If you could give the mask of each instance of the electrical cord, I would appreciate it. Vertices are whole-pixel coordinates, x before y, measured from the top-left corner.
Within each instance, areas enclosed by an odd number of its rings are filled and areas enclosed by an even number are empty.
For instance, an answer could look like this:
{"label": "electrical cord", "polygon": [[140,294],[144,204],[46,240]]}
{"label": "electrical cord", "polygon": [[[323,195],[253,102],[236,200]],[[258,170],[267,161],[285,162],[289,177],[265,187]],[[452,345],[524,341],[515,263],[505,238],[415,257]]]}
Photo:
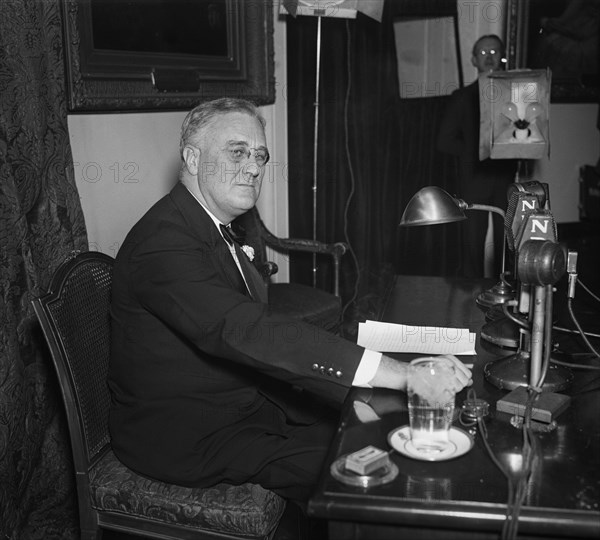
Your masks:
{"label": "electrical cord", "polygon": [[[514,518],[513,511],[515,504],[517,491],[513,479],[512,475],[502,463],[498,459],[490,445],[488,439],[487,427],[484,421],[484,417],[487,413],[487,407],[469,407],[468,421],[464,417],[466,409],[464,407],[459,418],[460,422],[466,427],[470,427],[477,424],[484,446],[490,458],[494,464],[507,479],[508,496],[507,499],[507,508],[502,530],[502,540],[509,540],[511,532],[510,529]],[[465,403],[473,404],[482,400],[478,400],[474,389],[469,389]],[[475,419],[471,419],[474,414]]]}
{"label": "electrical cord", "polygon": [[545,343],[545,348],[542,372],[538,383],[536,387],[528,386],[528,397],[525,406],[523,422],[521,427],[523,440],[521,453],[522,457],[522,466],[517,483],[513,486],[514,492],[512,505],[508,503],[508,517],[504,525],[502,533],[502,540],[513,540],[517,538],[519,517],[527,491],[533,469],[533,462],[537,454],[538,442],[533,432],[531,425],[533,405],[541,393],[544,380],[549,362],[549,350]]}
{"label": "electrical cord", "polygon": [[354,170],[352,164],[349,143],[348,113],[351,84],[351,63],[350,59],[351,53],[351,41],[350,26],[348,20],[346,20],[347,50],[347,69],[348,81],[345,98],[344,107],[345,148],[349,171],[350,181],[350,192],[346,201],[344,212],[344,237],[356,269],[356,280],[352,297],[347,301],[342,310],[341,319],[343,322],[346,311],[351,304],[355,301],[358,296],[359,285],[360,281],[360,269],[358,260],[349,240],[348,225],[348,214],[350,206],[355,190],[355,181]]}
{"label": "electrical cord", "polygon": [[[595,358],[600,358],[600,354],[588,339],[588,335],[591,337],[599,337],[598,335],[584,332],[584,331],[576,317],[573,309],[572,302],[575,296],[575,292],[577,284],[581,285],[584,290],[597,300],[600,300],[597,296],[586,287],[578,278],[576,271],[576,254],[570,251],[567,261],[568,280],[567,301],[567,307],[569,315],[577,330],[577,332],[573,330],[557,327],[551,327],[551,329],[572,333],[579,333],[585,344]],[[570,365],[567,363],[555,360],[551,360],[557,364],[582,369],[597,370],[596,366],[585,366],[577,364]],[[574,258],[570,256],[574,254]]]}
{"label": "electrical cord", "polygon": [[535,456],[537,455],[538,441],[533,432],[531,425],[533,406],[541,393],[550,363],[552,342],[551,337],[553,305],[552,298],[552,285],[545,285],[546,300],[544,318],[544,333],[543,356],[540,376],[535,387],[529,386],[522,426],[523,443],[522,448],[522,470],[515,488],[514,501],[510,513],[510,517],[505,523],[503,530],[502,540],[513,540],[517,538],[518,526],[518,520],[533,470]]}
{"label": "electrical cord", "polygon": [[524,418],[521,427],[523,439],[521,455],[522,457],[522,466],[516,485],[508,472],[505,474],[509,480],[509,490],[513,489],[513,494],[509,492],[509,496],[507,504],[507,517],[503,527],[501,540],[516,540],[518,532],[518,523],[520,514],[530,481],[533,470],[534,460],[538,452],[538,441],[533,432],[531,425],[533,405],[541,392],[542,379],[540,377],[540,385],[536,388],[528,387],[528,397],[525,406]]}
{"label": "electrical cord", "polygon": [[[545,285],[545,291],[544,336],[542,364],[539,379],[535,386],[528,386],[528,395],[525,405],[524,417],[521,428],[522,434],[522,466],[516,483],[511,473],[500,462],[491,448],[487,439],[487,429],[483,420],[483,415],[478,415],[477,422],[486,450],[495,465],[504,475],[507,479],[508,494],[506,515],[501,534],[501,540],[513,540],[517,539],[519,518],[533,470],[534,462],[538,449],[539,444],[531,426],[533,406],[541,393],[544,381],[550,364],[551,346],[552,312],[553,308],[552,297],[552,285]],[[474,399],[475,393],[470,389],[466,399]]]}
{"label": "electrical cord", "polygon": [[[580,331],[558,326],[553,326],[553,330],[556,331],[566,333],[576,334],[580,335]],[[584,331],[584,334],[588,337],[596,338],[600,338],[600,334],[593,333],[588,331]]]}
{"label": "electrical cord", "polygon": [[[551,359],[552,363],[575,369],[598,371],[600,371],[600,366],[596,365],[583,364],[562,360],[558,360],[555,355]],[[560,346],[555,346],[553,352],[568,358],[574,359],[578,357],[584,360],[590,360],[595,359],[595,355],[593,353],[585,352],[571,353],[561,350]]]}
{"label": "electrical cord", "polygon": [[578,284],[594,299],[599,302],[600,302],[600,297],[599,297],[595,294],[580,280],[578,280]]}
{"label": "electrical cord", "polygon": [[596,366],[586,365],[552,359],[552,363],[555,364],[567,367],[574,369],[578,369],[594,371],[600,371],[600,366]]}
{"label": "electrical cord", "polygon": [[482,437],[482,440],[489,456],[494,464],[502,473],[506,477],[508,490],[507,507],[504,524],[503,525],[501,538],[504,540],[509,538],[508,535],[509,524],[512,518],[512,509],[514,505],[515,497],[515,487],[511,473],[502,465],[494,453],[487,438],[487,429],[482,417],[477,418],[477,424]]}
{"label": "electrical cord", "polygon": [[553,326],[552,330],[566,333],[579,334],[584,340],[584,341],[594,356],[598,357],[598,352],[594,349],[586,338],[590,337],[595,338],[600,338],[600,334],[582,331],[583,330],[576,318],[572,306],[572,300],[574,299],[576,286],[577,285],[581,286],[589,295],[597,301],[600,301],[600,297],[596,295],[579,279],[573,264],[573,268],[568,269],[569,275],[569,285],[567,295],[567,306],[569,314],[576,326],[577,330],[557,326]]}
{"label": "electrical cord", "polygon": [[522,447],[522,469],[515,487],[514,499],[513,504],[509,505],[510,516],[506,521],[503,529],[502,540],[513,540],[517,538],[519,516],[531,477],[535,458],[539,444],[531,426],[533,406],[541,393],[550,362],[551,352],[551,337],[553,304],[552,303],[552,285],[545,285],[546,299],[544,318],[544,337],[542,367],[539,379],[534,386],[528,386],[528,396],[526,401],[522,429],[523,442]]}
{"label": "electrical cord", "polygon": [[574,313],[572,306],[572,299],[570,296],[567,301],[567,307],[569,314],[579,333],[589,350],[593,353],[595,357],[600,358],[600,354],[593,346],[587,337],[585,333],[579,323]]}
{"label": "electrical cord", "polygon": [[509,306],[513,307],[518,305],[518,301],[509,301],[502,304],[502,310],[504,315],[509,319],[529,333],[530,331],[529,326],[527,322],[517,317],[512,313],[508,309]]}
{"label": "electrical cord", "polygon": [[517,538],[518,528],[518,521],[523,502],[527,493],[527,487],[530,481],[533,468],[533,462],[537,452],[538,442],[531,428],[531,418],[534,403],[541,392],[541,387],[542,381],[540,378],[540,385],[537,389],[529,388],[522,428],[523,440],[522,452],[523,464],[520,476],[516,486],[514,501],[509,522],[506,528],[506,536],[503,536],[503,540],[513,540]]}

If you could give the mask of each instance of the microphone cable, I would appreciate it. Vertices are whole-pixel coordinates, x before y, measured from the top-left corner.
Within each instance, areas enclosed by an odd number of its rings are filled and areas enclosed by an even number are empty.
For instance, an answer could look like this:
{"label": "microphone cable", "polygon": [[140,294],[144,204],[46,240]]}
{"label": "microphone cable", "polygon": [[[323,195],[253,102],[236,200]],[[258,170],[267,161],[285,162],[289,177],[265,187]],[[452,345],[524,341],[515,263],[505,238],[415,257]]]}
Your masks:
{"label": "microphone cable", "polygon": [[[553,304],[552,299],[552,285],[546,285],[546,300],[544,316],[544,332],[543,355],[540,377],[535,387],[529,385],[523,420],[521,425],[522,439],[522,465],[515,482],[511,472],[500,462],[489,444],[487,437],[487,430],[482,414],[477,416],[477,423],[487,452],[493,462],[506,478],[508,491],[506,516],[502,527],[501,540],[513,540],[517,539],[519,517],[527,493],[534,467],[536,457],[539,453],[539,442],[533,431],[532,422],[533,406],[541,393],[550,363],[552,342],[551,337]],[[475,399],[475,391],[470,389],[466,399]]]}
{"label": "microphone cable", "polygon": [[[573,300],[575,296],[576,284],[580,285],[594,300],[600,301],[600,298],[595,294],[580,280],[578,280],[578,276],[576,272],[576,265],[577,257],[574,252],[570,252],[568,260],[568,280],[567,303],[567,309],[570,317],[577,330],[557,326],[553,326],[552,329],[558,331],[566,333],[579,334],[590,352],[593,358],[600,358],[600,354],[589,341],[588,337],[600,338],[600,335],[593,333],[584,331],[575,314],[573,308]],[[567,367],[576,369],[595,370],[600,370],[600,367],[596,366],[573,363],[552,359],[553,363]]]}
{"label": "microphone cable", "polygon": [[[481,407],[474,407],[469,415],[465,415],[468,419],[463,418],[464,408],[459,419],[460,423],[466,427],[470,427],[476,424],[486,451],[492,462],[506,478],[508,495],[506,504],[507,504],[501,535],[501,540],[513,540],[516,536],[517,528],[515,524],[515,518],[518,522],[518,511],[520,511],[520,504],[517,504],[519,495],[518,482],[515,484],[512,473],[503,465],[495,454],[489,442],[488,437],[487,427],[484,421],[485,409]],[[477,400],[475,389],[469,389],[465,403],[469,402],[474,404],[482,400]],[[472,418],[473,414],[475,417],[474,421]]]}
{"label": "microphone cable", "polygon": [[[553,330],[556,331],[564,333],[576,334],[580,334],[581,333],[577,330],[572,329],[559,326],[553,326]],[[592,333],[594,332],[584,331],[585,335],[589,337],[596,338],[600,338],[600,334]]]}
{"label": "microphone cable", "polygon": [[535,387],[529,385],[522,426],[522,468],[517,483],[514,487],[513,504],[508,506],[508,518],[503,529],[502,540],[513,540],[517,538],[519,517],[531,478],[535,459],[538,454],[539,443],[533,431],[531,423],[534,403],[540,396],[550,363],[552,341],[551,336],[553,307],[552,296],[552,285],[545,285],[545,295],[546,299],[544,317],[544,331],[543,356],[540,376]]}
{"label": "microphone cable", "polygon": [[[573,279],[576,283],[578,285],[594,299],[598,302],[600,302],[600,298],[583,283],[578,277],[576,273],[569,273],[569,280]],[[576,323],[577,330],[575,330],[558,326],[553,326],[553,330],[554,330],[566,333],[581,334],[582,332],[581,327]],[[568,298],[573,300],[574,296],[574,289],[572,286],[570,280],[569,285]],[[585,336],[595,338],[600,338],[600,334],[589,332],[583,332]],[[572,319],[574,319],[574,314],[571,313],[572,309],[569,308],[570,314]],[[570,276],[573,275],[573,278]]]}
{"label": "microphone cable", "polygon": [[[507,479],[508,496],[507,499],[507,507],[502,530],[502,540],[508,540],[508,530],[511,519],[511,510],[514,506],[515,498],[515,487],[512,475],[500,461],[489,444],[488,437],[487,427],[484,421],[485,412],[483,408],[475,408],[473,413],[476,417],[474,421],[469,418],[468,422],[463,418],[464,408],[459,419],[460,423],[466,427],[470,427],[476,424],[485,448],[488,455],[494,464]],[[475,390],[471,388],[468,390],[466,402],[475,403],[478,401]]]}
{"label": "microphone cable", "polygon": [[600,302],[600,297],[599,297],[595,294],[579,279],[577,281],[578,285],[579,285],[595,300],[599,302]]}
{"label": "microphone cable", "polygon": [[515,487],[514,500],[512,506],[508,506],[510,516],[503,529],[502,540],[516,540],[518,532],[518,521],[523,504],[531,478],[535,457],[537,455],[538,441],[533,432],[531,425],[533,405],[542,390],[529,388],[522,427],[522,434],[523,438],[522,449],[522,469]]}
{"label": "microphone cable", "polygon": [[584,342],[590,351],[596,358],[600,358],[600,354],[594,347],[589,340],[586,334],[583,330],[575,315],[572,305],[572,298],[568,298],[567,302],[567,306],[569,314],[578,331]]}
{"label": "microphone cable", "polygon": [[[600,358],[600,354],[594,347],[589,340],[586,334],[583,330],[573,311],[572,302],[575,296],[576,285],[578,282],[576,268],[577,255],[573,252],[570,251],[568,261],[568,281],[567,304],[567,309],[572,321],[577,329],[585,344],[591,352],[596,358]],[[598,297],[591,292],[588,288],[584,286],[584,290],[590,294],[593,298],[597,299]]]}

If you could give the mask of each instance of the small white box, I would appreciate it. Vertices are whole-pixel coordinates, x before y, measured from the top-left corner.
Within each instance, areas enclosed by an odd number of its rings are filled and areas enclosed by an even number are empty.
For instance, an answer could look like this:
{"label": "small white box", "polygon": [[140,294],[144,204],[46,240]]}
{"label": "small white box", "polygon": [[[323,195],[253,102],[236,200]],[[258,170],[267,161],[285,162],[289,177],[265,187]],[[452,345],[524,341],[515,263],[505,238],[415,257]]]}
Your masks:
{"label": "small white box", "polygon": [[389,459],[388,453],[371,445],[346,456],[346,469],[361,475],[368,475],[389,463]]}

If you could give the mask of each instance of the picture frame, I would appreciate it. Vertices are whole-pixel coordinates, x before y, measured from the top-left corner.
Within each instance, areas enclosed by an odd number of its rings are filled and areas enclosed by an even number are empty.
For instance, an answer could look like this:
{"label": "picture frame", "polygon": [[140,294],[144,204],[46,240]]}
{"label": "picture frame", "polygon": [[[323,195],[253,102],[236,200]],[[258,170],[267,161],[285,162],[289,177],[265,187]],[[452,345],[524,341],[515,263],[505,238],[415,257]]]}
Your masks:
{"label": "picture frame", "polygon": [[67,101],[69,112],[116,112],[190,109],[202,101],[222,97],[244,98],[258,105],[272,104],[275,99],[273,32],[273,6],[270,0],[140,0],[62,0]]}
{"label": "picture frame", "polygon": [[564,103],[596,103],[600,101],[600,78],[598,70],[600,48],[598,42],[600,6],[592,0],[507,0],[507,28],[506,37],[507,69],[544,69],[549,66],[552,74],[551,102]]}

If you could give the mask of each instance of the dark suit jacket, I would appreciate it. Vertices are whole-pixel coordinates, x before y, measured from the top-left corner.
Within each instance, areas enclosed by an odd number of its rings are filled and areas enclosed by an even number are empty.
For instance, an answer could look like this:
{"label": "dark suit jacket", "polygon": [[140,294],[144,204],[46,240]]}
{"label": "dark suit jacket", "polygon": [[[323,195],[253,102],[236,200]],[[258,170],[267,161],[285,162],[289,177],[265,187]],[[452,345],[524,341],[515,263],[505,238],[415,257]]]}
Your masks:
{"label": "dark suit jacket", "polygon": [[211,219],[183,185],[178,184],[170,193],[153,206],[128,235],[117,256],[114,274],[112,308],[112,348],[109,378],[111,394],[110,429],[114,453],[129,467],[148,476],[183,485],[210,485],[222,480],[222,471],[229,461],[243,454],[248,446],[259,449],[264,438],[265,447],[253,455],[244,456],[249,475],[277,453],[278,445],[270,435],[282,433],[285,422],[311,423],[313,416],[300,409],[288,408],[285,397],[275,397],[267,388],[269,382],[280,380],[279,386],[293,385],[342,403],[351,384],[364,349],[350,342],[304,323],[270,311],[267,305],[252,300],[240,283],[238,270],[225,243]]}
{"label": "dark suit jacket", "polygon": [[450,98],[447,108],[440,124],[437,142],[438,149],[442,152],[456,156],[458,160],[458,196],[472,203],[484,203],[491,204],[505,208],[507,203],[506,194],[506,189],[513,179],[517,165],[516,160],[508,159],[479,159],[480,119],[479,85],[477,79],[472,84],[454,91]]}

